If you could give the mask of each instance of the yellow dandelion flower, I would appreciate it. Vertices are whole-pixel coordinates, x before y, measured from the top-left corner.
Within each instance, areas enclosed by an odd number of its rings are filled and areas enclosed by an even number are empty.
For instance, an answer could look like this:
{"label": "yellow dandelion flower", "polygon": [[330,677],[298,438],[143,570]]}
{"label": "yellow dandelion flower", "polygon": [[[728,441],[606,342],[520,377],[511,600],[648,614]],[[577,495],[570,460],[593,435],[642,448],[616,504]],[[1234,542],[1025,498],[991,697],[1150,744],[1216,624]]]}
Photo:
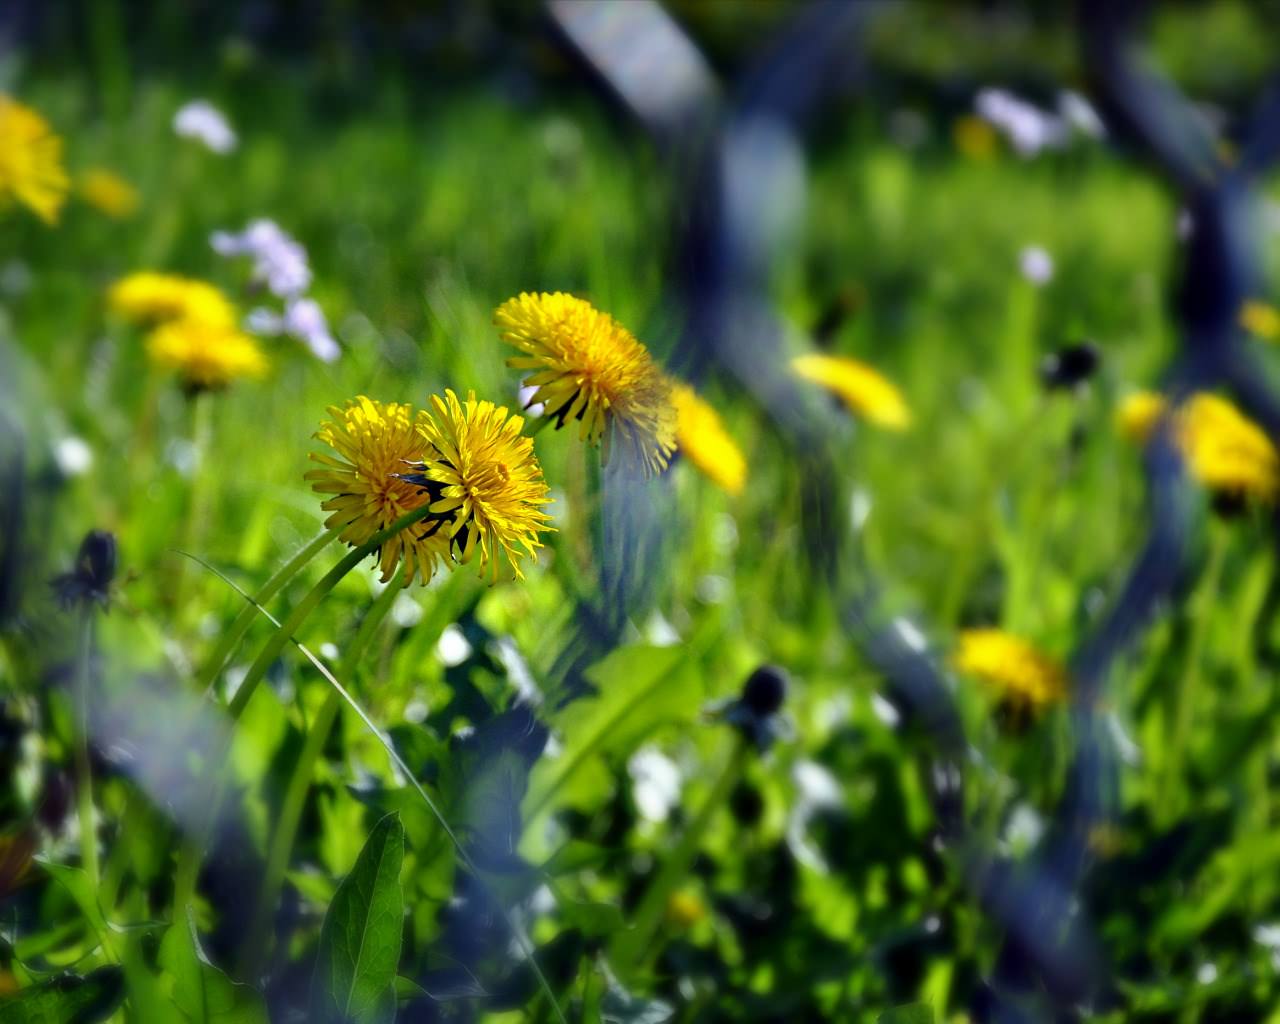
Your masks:
{"label": "yellow dandelion flower", "polygon": [[731,495],[739,495],[745,486],[747,471],[746,459],[734,441],[725,430],[718,413],[690,387],[682,383],[672,382],[672,398],[677,418],[676,435],[678,450],[684,454],[692,464],[718,486]]}
{"label": "yellow dandelion flower", "polygon": [[147,340],[147,354],[158,365],[177,370],[182,378],[184,386],[189,391],[212,390],[225,387],[238,378],[263,376],[268,366],[266,358],[254,340],[232,328],[196,319],[179,319],[162,323],[151,332]]}
{"label": "yellow dandelion flower", "polygon": [[950,660],[956,671],[975,678],[986,684],[1003,699],[1019,706],[1038,709],[1063,699],[1067,689],[1067,674],[1062,666],[1020,638],[995,628],[961,630],[958,645]]}
{"label": "yellow dandelion flower", "polygon": [[488,568],[494,582],[500,573],[500,554],[517,578],[522,578],[519,561],[526,554],[536,559],[540,531],[549,531],[549,516],[540,509],[551,500],[530,438],[522,436],[523,419],[488,401],[477,401],[472,392],[463,403],[452,390],[446,390],[444,399],[432,395],[433,411],[419,425],[423,453],[404,479],[419,486],[431,502],[432,512],[450,518],[447,533],[458,561],[468,563],[478,549],[482,576]]}
{"label": "yellow dandelion flower", "polygon": [[82,173],[78,185],[78,192],[83,200],[108,217],[118,220],[126,219],[136,212],[140,204],[138,192],[133,186],[112,171],[102,168],[92,168]]}
{"label": "yellow dandelion flower", "polygon": [[[1226,399],[1210,393],[1195,393],[1184,402],[1173,425],[1175,439],[1186,461],[1190,474],[1203,485],[1212,490],[1256,499],[1268,504],[1274,501],[1280,488],[1280,456],[1263,430]],[[1167,403],[1162,396],[1149,392],[1139,392],[1124,399],[1117,416],[1121,431],[1132,440],[1145,443],[1166,409]]]}
{"label": "yellow dandelion flower", "polygon": [[503,339],[526,353],[508,360],[509,367],[534,371],[524,383],[537,389],[528,404],[544,404],[545,415],[557,419],[557,430],[570,420],[580,420],[580,438],[591,444],[604,440],[604,459],[607,464],[611,449],[619,447],[651,476],[665,468],[675,447],[675,413],[671,403],[669,384],[643,344],[608,314],[569,294],[559,293],[524,293],[502,304],[494,313]]}
{"label": "yellow dandelion flower", "polygon": [[998,146],[998,139],[995,129],[986,121],[976,115],[968,114],[957,118],[952,125],[952,139],[957,150],[968,159],[983,161],[991,159],[996,153]]}
{"label": "yellow dandelion flower", "polygon": [[12,199],[26,206],[48,224],[55,224],[69,188],[69,180],[62,164],[62,141],[39,114],[0,92],[0,209]]}
{"label": "yellow dandelion flower", "polygon": [[177,319],[231,329],[237,320],[235,307],[219,289],[209,283],[177,275],[144,271],[129,275],[114,284],[108,294],[108,305],[114,312],[135,323],[158,323]]}
{"label": "yellow dandelion flower", "polygon": [[902,430],[909,426],[911,421],[910,411],[901,392],[893,383],[869,366],[851,358],[810,352],[796,357],[791,362],[792,371],[801,378],[821,385],[843,400],[850,410],[873,424],[892,430]]}
{"label": "yellow dandelion flower", "polygon": [[[406,514],[422,507],[430,499],[421,488],[402,478],[408,466],[422,458],[424,443],[419,429],[426,419],[426,413],[405,404],[383,403],[360,395],[343,408],[329,407],[330,420],[323,423],[315,436],[337,454],[311,453],[310,458],[325,468],[308,471],[305,476],[317,493],[331,495],[320,507],[330,514],[326,521],[327,528],[341,527],[340,538],[353,547],[362,544],[379,531],[390,526]],[[432,579],[438,563],[448,560],[448,536],[444,518],[430,518],[406,527],[381,546],[377,555],[383,583],[390,581],[399,562],[404,559],[404,586],[417,577],[424,585]]]}
{"label": "yellow dandelion flower", "polygon": [[1264,340],[1273,342],[1280,341],[1280,311],[1273,305],[1257,300],[1248,300],[1242,305],[1239,315],[1239,325],[1250,333]]}
{"label": "yellow dandelion flower", "polygon": [[665,915],[668,922],[675,927],[682,930],[689,929],[707,917],[707,907],[699,895],[687,889],[677,889],[669,895],[665,911]]}

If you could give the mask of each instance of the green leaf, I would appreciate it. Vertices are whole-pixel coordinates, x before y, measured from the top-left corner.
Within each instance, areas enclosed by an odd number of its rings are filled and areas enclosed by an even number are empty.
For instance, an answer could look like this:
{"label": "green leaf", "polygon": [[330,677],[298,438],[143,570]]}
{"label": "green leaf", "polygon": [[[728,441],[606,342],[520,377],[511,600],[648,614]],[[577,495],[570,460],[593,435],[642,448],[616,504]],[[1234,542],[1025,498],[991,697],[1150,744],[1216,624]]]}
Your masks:
{"label": "green leaf", "polygon": [[396,1003],[394,986],[403,932],[403,895],[399,877],[404,855],[404,830],[397,814],[389,815],[378,821],[352,869],[337,890],[322,925],[318,958],[311,985],[311,1020],[318,1022],[354,1021],[360,1024],[388,1021],[394,1017]]}
{"label": "green leaf", "polygon": [[638,646],[616,650],[585,673],[599,690],[595,696],[573,702],[552,723],[565,744],[558,758],[539,760],[532,771],[524,807],[527,827],[556,803],[568,803],[582,808],[601,796],[599,786],[607,782],[608,773],[602,769],[601,760],[606,756],[618,761],[627,758],[642,741],[663,725],[696,720],[704,697],[690,666],[688,652],[680,647],[654,647]]}
{"label": "green leaf", "polygon": [[583,902],[561,901],[558,905],[559,912],[568,924],[579,929],[587,937],[601,937],[611,935],[624,929],[626,925],[621,908],[614,904],[599,902]]}
{"label": "green leaf", "polygon": [[186,923],[176,923],[169,928],[161,941],[158,959],[159,966],[174,979],[172,1001],[184,1018],[192,1024],[267,1024],[268,1018],[262,996],[247,985],[235,983],[209,961],[200,945],[193,915],[188,907]]}
{"label": "green leaf", "polygon": [[892,1008],[882,1013],[878,1019],[879,1024],[933,1024],[935,1017],[932,1009],[928,1004],[913,1003]]}
{"label": "green leaf", "polygon": [[79,868],[54,863],[38,856],[35,861],[55,880],[62,886],[71,897],[101,942],[110,940],[105,939],[110,927],[103,913],[92,881],[86,872]]}
{"label": "green leaf", "polygon": [[84,977],[66,975],[44,981],[0,1002],[0,1024],[90,1024],[110,1018],[124,998],[124,972],[117,966],[101,967]]}

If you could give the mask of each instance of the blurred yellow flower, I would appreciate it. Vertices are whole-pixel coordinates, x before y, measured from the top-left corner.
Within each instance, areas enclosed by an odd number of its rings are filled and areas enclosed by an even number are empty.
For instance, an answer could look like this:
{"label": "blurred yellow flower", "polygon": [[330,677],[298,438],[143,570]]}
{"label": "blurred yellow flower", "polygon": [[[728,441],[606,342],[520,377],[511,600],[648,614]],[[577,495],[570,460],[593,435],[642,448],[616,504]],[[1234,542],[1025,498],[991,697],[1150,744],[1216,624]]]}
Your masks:
{"label": "blurred yellow flower", "polygon": [[669,895],[666,908],[666,918],[673,925],[681,929],[687,929],[697,924],[707,916],[707,907],[699,895],[686,889],[677,889]]}
{"label": "blurred yellow flower", "polygon": [[55,224],[70,184],[62,163],[62,141],[39,114],[0,92],[0,209],[13,200],[26,206],[48,224]]}
{"label": "blurred yellow flower", "polygon": [[131,274],[114,284],[108,294],[108,306],[116,313],[135,323],[155,323],[179,319],[232,330],[236,323],[236,311],[234,306],[219,289],[209,283],[176,275],[145,271]]}
{"label": "blurred yellow flower", "polygon": [[791,363],[792,370],[799,377],[823,386],[843,400],[851,410],[869,422],[888,429],[902,430],[910,425],[911,415],[904,398],[895,385],[869,366],[851,358],[814,353],[809,353],[794,358]]}
{"label": "blurred yellow flower", "polygon": [[1067,689],[1067,675],[1062,666],[1020,638],[996,628],[980,628],[961,631],[958,644],[951,658],[952,667],[962,674],[974,677],[987,685],[1003,699],[1024,707],[1036,710],[1063,699]]}
{"label": "blurred yellow flower", "polygon": [[417,424],[422,453],[404,479],[419,486],[431,502],[432,512],[450,518],[446,533],[459,562],[468,563],[478,549],[482,576],[488,568],[492,581],[498,580],[501,560],[507,561],[516,578],[523,578],[519,563],[524,554],[536,558],[540,531],[548,531],[550,517],[540,509],[551,501],[531,439],[520,435],[524,420],[489,401],[477,401],[472,392],[463,403],[452,390],[446,390],[444,399],[432,395],[433,411]]}
{"label": "blurred yellow flower", "polygon": [[[1226,399],[1210,393],[1195,393],[1184,402],[1173,426],[1175,438],[1193,477],[1211,490],[1253,498],[1266,503],[1273,503],[1280,488],[1280,456],[1264,431]],[[1122,433],[1132,440],[1145,443],[1163,415],[1168,404],[1162,396],[1149,392],[1139,392],[1127,397],[1121,404],[1117,417]]]}
{"label": "blurred yellow flower", "polygon": [[718,486],[731,495],[739,495],[745,486],[747,475],[747,465],[744,455],[726,431],[716,410],[685,383],[672,382],[672,398],[677,416],[676,435],[678,450],[684,454],[692,464]]}
{"label": "blurred yellow flower", "polygon": [[607,464],[612,449],[619,447],[650,476],[665,468],[675,447],[675,412],[671,402],[669,384],[643,344],[613,318],[572,295],[558,293],[524,293],[502,304],[494,313],[502,338],[526,354],[508,359],[509,367],[533,371],[524,383],[537,389],[528,404],[542,403],[545,415],[557,419],[557,430],[570,420],[580,420],[580,438],[591,444],[604,440],[603,457]]}
{"label": "blurred yellow flower", "polygon": [[[428,416],[406,404],[382,403],[360,395],[343,408],[329,407],[330,420],[323,423],[315,436],[337,454],[311,453],[310,458],[325,468],[308,471],[305,476],[317,493],[332,495],[320,507],[330,514],[326,521],[327,528],[341,527],[340,539],[355,547],[430,500],[421,488],[401,478],[410,464],[422,458],[424,442],[419,430]],[[378,552],[382,583],[390,581],[402,557],[405,569],[403,581],[406,586],[416,577],[425,585],[433,576],[438,562],[448,561],[448,536],[443,518],[432,518],[410,525],[382,545]]]}
{"label": "blurred yellow flower", "polygon": [[1267,341],[1280,341],[1280,311],[1273,305],[1257,300],[1248,300],[1242,305],[1239,315],[1239,324],[1248,332]]}
{"label": "blurred yellow flower", "polygon": [[78,191],[83,200],[108,217],[119,220],[128,218],[136,212],[141,202],[137,190],[125,180],[110,170],[102,168],[92,168],[82,173],[78,185]]}
{"label": "blurred yellow flower", "polygon": [[238,378],[263,376],[267,368],[267,360],[255,341],[231,327],[195,319],[176,319],[160,324],[147,337],[147,353],[156,364],[177,370],[187,391],[222,389]]}
{"label": "blurred yellow flower", "polygon": [[967,114],[956,119],[952,125],[952,136],[955,147],[965,157],[975,160],[989,160],[996,154],[998,146],[998,137],[994,127],[985,120],[975,115]]}

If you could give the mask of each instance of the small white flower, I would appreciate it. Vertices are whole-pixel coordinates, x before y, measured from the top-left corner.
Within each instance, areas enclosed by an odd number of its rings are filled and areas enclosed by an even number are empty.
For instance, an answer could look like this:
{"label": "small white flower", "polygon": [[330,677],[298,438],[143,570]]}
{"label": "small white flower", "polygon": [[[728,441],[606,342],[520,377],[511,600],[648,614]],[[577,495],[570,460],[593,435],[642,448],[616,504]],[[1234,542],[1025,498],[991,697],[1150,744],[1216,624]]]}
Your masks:
{"label": "small white flower", "polygon": [[93,452],[89,445],[81,438],[74,436],[66,436],[54,444],[54,458],[62,475],[66,477],[73,477],[81,475],[89,470],[93,463]]}
{"label": "small white flower", "polygon": [[1072,90],[1064,90],[1058,94],[1058,111],[1064,121],[1080,134],[1093,139],[1103,139],[1106,135],[1105,126],[1095,109],[1083,95]]}
{"label": "small white flower", "polygon": [[1033,157],[1043,150],[1063,148],[1070,139],[1070,131],[1066,122],[1005,90],[992,88],[980,90],[974,102],[978,115],[1002,132],[1018,154],[1024,157]]}
{"label": "small white flower", "polygon": [[646,820],[657,823],[666,821],[672,807],[678,802],[682,781],[681,774],[676,763],[653,747],[646,747],[636,752],[628,762],[628,772],[633,780],[633,796],[638,811]]}
{"label": "small white flower", "polygon": [[543,403],[537,403],[529,404],[530,400],[536,395],[539,389],[538,385],[522,385],[518,390],[518,401],[521,408],[532,418],[540,417],[543,413],[545,407]]}
{"label": "small white flower", "polygon": [[1022,249],[1019,254],[1019,267],[1024,278],[1037,286],[1045,284],[1052,279],[1054,272],[1054,264],[1052,258],[1045,248],[1035,245],[1031,245]]}
{"label": "small white flower", "polygon": [[465,661],[472,654],[472,646],[459,626],[451,624],[444,628],[436,646],[437,655],[446,667],[453,667]]}
{"label": "small white flower", "polygon": [[236,148],[237,137],[224,115],[205,100],[192,100],[179,109],[174,116],[173,129],[179,136],[199,141],[212,151],[219,154],[228,154]]}

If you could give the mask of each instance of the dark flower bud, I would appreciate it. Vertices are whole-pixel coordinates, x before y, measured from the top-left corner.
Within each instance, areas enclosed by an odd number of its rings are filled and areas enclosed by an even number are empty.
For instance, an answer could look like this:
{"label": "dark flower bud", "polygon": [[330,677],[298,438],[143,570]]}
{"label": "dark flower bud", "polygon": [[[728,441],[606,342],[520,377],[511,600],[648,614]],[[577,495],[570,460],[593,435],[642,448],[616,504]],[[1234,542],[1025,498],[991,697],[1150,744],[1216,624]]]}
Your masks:
{"label": "dark flower bud", "polygon": [[764,802],[759,790],[755,787],[746,783],[739,783],[733,790],[730,796],[730,808],[734,818],[739,824],[749,827],[756,825],[762,817],[764,808]]}
{"label": "dark flower bud", "polygon": [[787,688],[787,677],[784,670],[775,666],[765,665],[754,671],[744,684],[741,700],[744,706],[758,716],[764,717],[776,714],[781,708],[785,699]]}
{"label": "dark flower bud", "polygon": [[105,605],[109,599],[110,587],[116,573],[117,559],[116,539],[111,532],[93,529],[86,535],[81,544],[74,569],[55,578],[52,582],[56,598],[64,608],[83,603],[94,602]]}
{"label": "dark flower bud", "polygon": [[1087,381],[1096,371],[1100,362],[1100,352],[1093,343],[1086,341],[1066,346],[1046,356],[1041,362],[1039,371],[1042,384],[1046,390],[1065,389],[1073,388]]}

